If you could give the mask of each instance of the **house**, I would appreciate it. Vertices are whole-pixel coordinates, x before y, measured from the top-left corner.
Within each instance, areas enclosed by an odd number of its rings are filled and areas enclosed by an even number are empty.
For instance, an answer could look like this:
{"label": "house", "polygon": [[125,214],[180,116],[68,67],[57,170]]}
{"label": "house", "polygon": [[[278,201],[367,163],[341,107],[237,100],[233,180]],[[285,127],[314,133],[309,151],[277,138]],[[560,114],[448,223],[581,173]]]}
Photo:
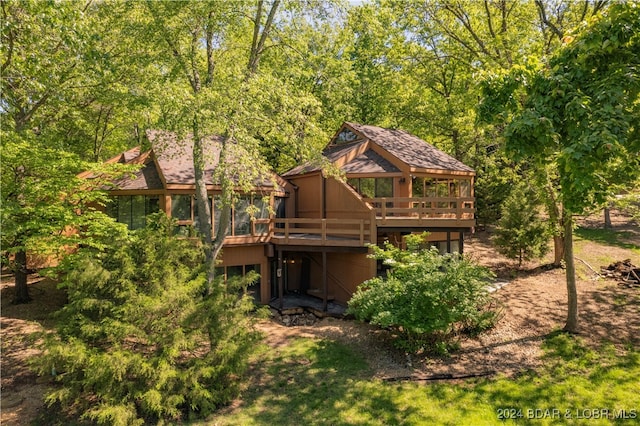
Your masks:
{"label": "house", "polygon": [[[473,189],[475,172],[469,167],[405,131],[345,122],[323,151],[324,156],[346,176],[346,181],[327,175],[318,165],[303,164],[283,174],[256,178],[254,188],[241,194],[233,209],[231,230],[225,241],[220,272],[227,276],[242,275],[253,269],[261,274],[261,282],[253,289],[258,300],[264,304],[290,293],[313,295],[321,299],[324,310],[330,300],[346,303],[359,284],[381,272],[383,266],[367,256],[370,244],[380,244],[387,240],[398,246],[403,246],[403,236],[411,233],[429,231],[429,241],[443,252],[463,252],[463,235],[475,226]],[[119,179],[110,191],[114,201],[106,211],[131,228],[143,227],[146,214],[161,210],[178,220],[178,232],[187,235],[199,218],[194,199],[195,185],[191,157],[192,143],[187,137],[180,141],[173,133],[153,131],[146,133],[152,148],[145,152],[135,147],[109,161],[143,165],[132,178]],[[215,178],[219,141],[213,136],[207,145],[211,151],[205,174],[214,214],[212,228],[215,232],[220,185]],[[251,216],[246,211],[251,204],[258,213]]]}

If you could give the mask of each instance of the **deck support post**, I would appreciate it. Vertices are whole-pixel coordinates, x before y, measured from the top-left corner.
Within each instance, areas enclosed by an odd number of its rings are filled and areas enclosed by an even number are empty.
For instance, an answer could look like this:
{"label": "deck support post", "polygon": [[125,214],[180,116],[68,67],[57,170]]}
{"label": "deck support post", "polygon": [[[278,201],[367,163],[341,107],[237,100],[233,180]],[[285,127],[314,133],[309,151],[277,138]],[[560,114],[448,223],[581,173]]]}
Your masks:
{"label": "deck support post", "polygon": [[459,253],[462,254],[464,253],[464,233],[465,232],[461,231],[459,233]]}
{"label": "deck support post", "polygon": [[446,232],[447,238],[447,253],[451,253],[451,232],[449,231]]}
{"label": "deck support post", "polygon": [[283,273],[284,275],[283,266],[283,258],[282,249],[278,247],[278,260],[276,273],[277,277],[278,287],[279,307],[282,311],[283,307],[284,283]]}
{"label": "deck support post", "polygon": [[322,254],[322,274],[323,296],[323,312],[327,312],[328,298],[328,283],[327,276],[328,278],[327,267],[327,251],[323,249]]}

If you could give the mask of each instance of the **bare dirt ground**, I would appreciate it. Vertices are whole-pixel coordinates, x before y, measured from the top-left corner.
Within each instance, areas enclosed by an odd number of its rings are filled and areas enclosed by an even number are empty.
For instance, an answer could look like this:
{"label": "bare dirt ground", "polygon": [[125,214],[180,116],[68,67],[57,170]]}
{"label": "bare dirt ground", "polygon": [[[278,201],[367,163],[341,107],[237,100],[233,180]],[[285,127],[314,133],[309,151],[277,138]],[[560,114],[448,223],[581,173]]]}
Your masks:
{"label": "bare dirt ground", "polygon": [[[566,289],[563,270],[539,267],[550,261],[550,255],[541,261],[526,264],[517,272],[513,262],[501,256],[491,247],[488,232],[481,232],[466,241],[465,250],[479,262],[492,268],[507,284],[492,295],[502,311],[501,319],[493,329],[476,338],[462,340],[460,350],[449,357],[409,357],[392,347],[389,334],[368,325],[352,321],[327,318],[312,326],[286,327],[270,320],[261,324],[266,343],[274,347],[285,345],[293,338],[306,337],[337,340],[346,343],[367,360],[377,378],[411,377],[420,378],[448,374],[455,376],[493,372],[510,376],[541,366],[541,345],[545,336],[562,327],[566,313]],[[12,305],[13,289],[12,277],[3,274],[0,285],[2,342],[1,389],[1,425],[31,425],[44,409],[42,401],[46,385],[28,368],[28,362],[38,351],[36,345],[43,333],[51,329],[53,322],[49,315],[65,303],[66,296],[51,281],[34,276],[30,276],[30,291],[34,301],[26,305]],[[640,288],[628,288],[611,280],[595,279],[592,271],[581,262],[577,262],[581,337],[594,348],[607,342],[622,347],[640,348]],[[627,248],[630,244],[640,248],[640,228],[625,218],[613,216],[614,230],[624,231],[626,247],[576,240],[576,256],[583,258],[597,270],[611,261],[631,258],[636,265],[640,263],[640,254]],[[580,222],[583,227],[601,227],[600,218],[588,218]]]}

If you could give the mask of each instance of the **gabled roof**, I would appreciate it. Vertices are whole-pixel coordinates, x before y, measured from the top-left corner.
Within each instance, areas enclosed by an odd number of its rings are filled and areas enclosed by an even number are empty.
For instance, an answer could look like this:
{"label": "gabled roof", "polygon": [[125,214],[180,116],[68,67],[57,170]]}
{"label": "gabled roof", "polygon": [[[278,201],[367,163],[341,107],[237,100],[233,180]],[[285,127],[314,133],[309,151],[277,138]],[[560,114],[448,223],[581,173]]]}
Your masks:
{"label": "gabled roof", "polygon": [[[147,130],[146,134],[165,182],[169,185],[174,184],[178,184],[187,185],[191,184],[195,185],[195,173],[193,165],[193,140],[191,134],[181,139],[173,132],[153,130]],[[206,137],[203,145],[205,150],[205,169],[204,173],[206,182],[210,184],[213,183],[213,173],[219,161],[220,152],[219,145],[222,141],[220,136]]]}
{"label": "gabled roof", "polygon": [[[417,172],[447,172],[474,175],[474,170],[451,156],[439,150],[423,140],[403,130],[389,129],[350,122],[345,122],[340,128],[323,151],[323,155],[330,161],[334,163],[341,161],[341,169],[347,173],[396,173],[406,166]],[[298,175],[321,170],[320,165],[308,163],[296,167],[285,173],[285,177]]]}
{"label": "gabled roof", "polygon": [[369,149],[364,153],[342,166],[342,170],[346,173],[396,173],[401,171],[389,161],[373,150]]}
{"label": "gabled roof", "polygon": [[[163,189],[163,184],[152,158],[148,157],[143,163],[144,164],[142,168],[133,173],[133,176],[129,175],[116,180],[113,184],[114,187],[120,190],[159,190]],[[138,160],[140,156],[135,157],[128,157],[131,159],[123,162],[130,164],[135,164],[135,160]]]}
{"label": "gabled roof", "polygon": [[[441,170],[474,173],[473,169],[467,166],[453,157],[439,150],[423,140],[403,130],[393,129],[387,129],[375,126],[361,124],[350,122],[345,122],[341,129],[347,127],[363,136],[365,138],[379,146],[403,162],[412,167],[421,169],[434,170]],[[330,146],[333,144],[336,138],[334,137]]]}
{"label": "gabled roof", "polygon": [[[191,134],[181,139],[176,133],[149,129],[146,133],[152,148],[149,152],[141,153],[139,148],[134,148],[110,160],[128,164],[145,164],[132,177],[125,177],[114,182],[114,189],[125,190],[147,190],[195,185],[195,174],[193,164],[193,140]],[[204,173],[206,183],[210,185],[219,185],[218,179],[214,177],[214,172],[219,162],[222,137],[218,136],[207,136],[204,141],[205,169]],[[248,176],[255,175],[255,164],[239,160],[248,158],[237,144],[228,144],[229,155],[227,163],[237,175],[245,171]],[[270,176],[256,178],[254,183],[256,187],[272,188],[276,190],[284,191],[284,181],[274,173]]]}

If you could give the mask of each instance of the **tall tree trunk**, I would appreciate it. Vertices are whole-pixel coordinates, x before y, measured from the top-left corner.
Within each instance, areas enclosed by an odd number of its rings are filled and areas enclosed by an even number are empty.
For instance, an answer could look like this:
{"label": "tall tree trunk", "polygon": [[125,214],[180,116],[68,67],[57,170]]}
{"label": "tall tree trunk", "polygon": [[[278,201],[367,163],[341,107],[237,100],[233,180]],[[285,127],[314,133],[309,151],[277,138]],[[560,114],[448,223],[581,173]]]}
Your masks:
{"label": "tall tree trunk", "polygon": [[554,260],[553,264],[557,267],[561,266],[562,260],[564,259],[565,249],[565,238],[561,235],[554,235],[553,239],[554,243]]}
{"label": "tall tree trunk", "polygon": [[610,214],[610,209],[607,205],[605,208],[604,206],[604,225],[605,229],[611,229],[612,227],[611,219]]}
{"label": "tall tree trunk", "polygon": [[578,333],[578,306],[576,282],[575,265],[573,254],[573,241],[572,237],[573,229],[573,221],[571,213],[566,211],[563,212],[564,230],[564,238],[565,242],[564,249],[566,269],[566,279],[568,298],[568,307],[567,318],[564,330],[571,333]]}
{"label": "tall tree trunk", "polygon": [[32,300],[28,292],[27,277],[27,259],[26,250],[22,249],[15,254],[15,295],[12,303],[19,304],[27,303]]}
{"label": "tall tree trunk", "polygon": [[215,256],[212,244],[212,233],[211,229],[212,217],[211,207],[208,201],[208,196],[205,177],[206,161],[204,151],[204,143],[200,134],[197,112],[194,115],[192,125],[193,149],[193,157],[195,188],[195,199],[198,211],[198,229],[205,251],[205,260],[207,267],[207,279],[206,292],[209,296],[213,289],[213,284],[215,277]]}
{"label": "tall tree trunk", "polygon": [[553,227],[554,253],[554,260],[553,265],[557,267],[561,266],[565,253],[565,226],[561,212],[561,207],[555,190],[547,175],[547,181],[545,186],[547,191],[546,204],[549,219]]}

